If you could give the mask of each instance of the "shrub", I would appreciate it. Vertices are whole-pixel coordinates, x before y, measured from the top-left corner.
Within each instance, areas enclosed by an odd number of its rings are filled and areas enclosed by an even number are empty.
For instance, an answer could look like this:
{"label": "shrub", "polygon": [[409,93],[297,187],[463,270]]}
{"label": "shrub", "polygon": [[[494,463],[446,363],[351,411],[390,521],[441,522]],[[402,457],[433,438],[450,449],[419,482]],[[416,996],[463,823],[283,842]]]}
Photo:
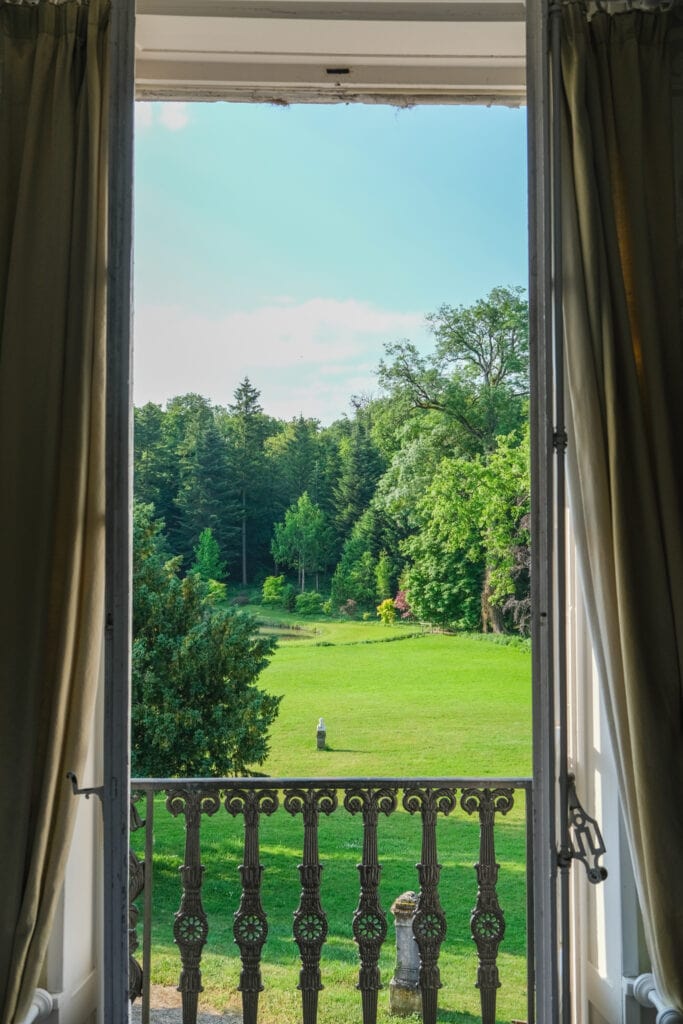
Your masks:
{"label": "shrub", "polygon": [[295,600],[295,609],[298,615],[317,615],[321,614],[323,606],[323,601],[321,595],[317,592],[312,591],[299,594]]}
{"label": "shrub", "polygon": [[288,611],[294,611],[297,595],[297,589],[291,584],[285,584],[282,593],[282,606]]}
{"label": "shrub", "polygon": [[233,599],[231,603],[232,605],[241,607],[249,604],[250,602],[249,594],[245,592],[239,592]]}
{"label": "shrub", "polygon": [[407,599],[407,595],[405,590],[399,590],[393,602],[394,607],[402,619],[407,619],[412,618],[412,610]]}
{"label": "shrub", "polygon": [[344,615],[350,618],[355,616],[357,612],[357,602],[349,597],[340,607],[339,610],[340,614]]}
{"label": "shrub", "polygon": [[377,607],[377,614],[384,625],[390,625],[394,623],[396,619],[396,610],[394,602],[391,598],[387,598],[380,603]]}
{"label": "shrub", "polygon": [[264,581],[262,589],[262,603],[266,605],[283,605],[283,596],[285,588],[285,578],[283,574],[278,576],[268,576]]}

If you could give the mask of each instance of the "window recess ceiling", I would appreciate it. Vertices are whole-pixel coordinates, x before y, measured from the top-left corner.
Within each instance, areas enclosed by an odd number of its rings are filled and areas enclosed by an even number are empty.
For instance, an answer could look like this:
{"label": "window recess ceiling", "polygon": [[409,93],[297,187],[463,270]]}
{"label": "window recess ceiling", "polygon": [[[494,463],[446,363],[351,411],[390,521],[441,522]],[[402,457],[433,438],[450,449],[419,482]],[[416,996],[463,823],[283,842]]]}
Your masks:
{"label": "window recess ceiling", "polygon": [[423,102],[490,103],[520,105],[525,97],[525,3],[514,0],[239,0],[138,0],[136,26],[136,82],[138,99],[176,99],[290,102],[328,102],[345,101],[386,102],[406,105]]}

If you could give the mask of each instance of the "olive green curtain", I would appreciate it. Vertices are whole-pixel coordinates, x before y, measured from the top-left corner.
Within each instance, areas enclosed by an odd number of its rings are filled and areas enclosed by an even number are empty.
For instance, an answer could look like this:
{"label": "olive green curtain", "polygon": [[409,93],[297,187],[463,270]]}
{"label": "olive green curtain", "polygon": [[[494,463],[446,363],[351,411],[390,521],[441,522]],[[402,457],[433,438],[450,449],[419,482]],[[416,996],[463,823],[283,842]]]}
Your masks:
{"label": "olive green curtain", "polygon": [[673,1005],[683,1010],[683,581],[683,348],[677,251],[670,50],[669,36],[674,16],[656,12],[598,13],[589,21],[577,3],[563,8],[563,229],[566,354],[570,416],[570,502],[585,596],[621,784],[621,796],[651,959],[659,991]]}
{"label": "olive green curtain", "polygon": [[106,245],[107,2],[7,3],[0,0],[0,489],[0,857],[2,888],[0,903],[0,1021],[10,1024],[26,1014],[44,959],[55,902],[60,891],[76,805],[64,773],[81,768],[89,741],[103,635],[104,548],[104,416]]}

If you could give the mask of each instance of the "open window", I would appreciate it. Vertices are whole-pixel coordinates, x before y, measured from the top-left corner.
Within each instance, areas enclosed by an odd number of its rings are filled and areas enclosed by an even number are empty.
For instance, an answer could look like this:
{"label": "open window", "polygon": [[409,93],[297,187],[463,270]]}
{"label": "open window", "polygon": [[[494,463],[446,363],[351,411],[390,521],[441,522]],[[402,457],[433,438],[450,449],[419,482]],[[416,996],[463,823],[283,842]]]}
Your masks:
{"label": "open window", "polygon": [[[534,848],[536,1015],[541,1022],[596,1021],[637,1021],[640,1013],[633,1002],[621,1002],[621,974],[641,970],[635,903],[614,791],[614,771],[605,748],[592,668],[575,582],[571,541],[565,544],[563,483],[555,468],[563,447],[563,385],[556,344],[561,333],[561,296],[553,286],[558,266],[553,216],[560,202],[551,173],[554,145],[548,7],[544,2],[432,0],[140,0],[135,27],[132,2],[114,0],[109,202],[108,393],[107,420],[107,583],[105,633],[105,678],[101,725],[104,796],[104,943],[101,999],[89,972],[87,1009],[65,998],[52,1019],[83,1021],[96,1014],[108,1024],[128,1019],[128,899],[130,568],[130,349],[132,218],[132,140],[134,85],[140,98],[290,102],[382,102],[529,103],[531,203],[530,246],[531,322],[534,341],[532,430],[534,495]],[[589,910],[582,880],[569,887],[566,822],[571,756],[585,807],[603,818],[610,853],[607,864],[621,885]],[[45,982],[69,946],[64,915],[62,932],[54,947]],[[66,900],[80,887],[84,879],[67,875]],[[82,822],[82,839],[96,828],[95,816]],[[570,1005],[570,962],[574,970],[574,1017]],[[616,936],[610,925],[618,910],[622,920]],[[83,913],[93,914],[94,898],[86,898]],[[565,668],[565,648],[569,648],[569,678]],[[615,956],[615,941],[626,951]]]}

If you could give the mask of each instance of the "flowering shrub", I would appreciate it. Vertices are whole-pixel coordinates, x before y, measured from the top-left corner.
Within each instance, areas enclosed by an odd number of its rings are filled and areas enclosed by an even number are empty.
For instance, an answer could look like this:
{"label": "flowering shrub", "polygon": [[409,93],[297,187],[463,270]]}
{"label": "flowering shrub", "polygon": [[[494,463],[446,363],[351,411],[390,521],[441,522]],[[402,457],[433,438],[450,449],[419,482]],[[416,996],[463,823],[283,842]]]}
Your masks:
{"label": "flowering shrub", "polygon": [[406,591],[402,590],[397,592],[397,594],[393,602],[393,606],[402,619],[407,619],[412,618],[412,610],[407,599]]}
{"label": "flowering shrub", "polygon": [[396,611],[394,603],[391,598],[387,598],[377,606],[377,613],[379,617],[384,625],[390,625],[394,623],[396,619]]}

